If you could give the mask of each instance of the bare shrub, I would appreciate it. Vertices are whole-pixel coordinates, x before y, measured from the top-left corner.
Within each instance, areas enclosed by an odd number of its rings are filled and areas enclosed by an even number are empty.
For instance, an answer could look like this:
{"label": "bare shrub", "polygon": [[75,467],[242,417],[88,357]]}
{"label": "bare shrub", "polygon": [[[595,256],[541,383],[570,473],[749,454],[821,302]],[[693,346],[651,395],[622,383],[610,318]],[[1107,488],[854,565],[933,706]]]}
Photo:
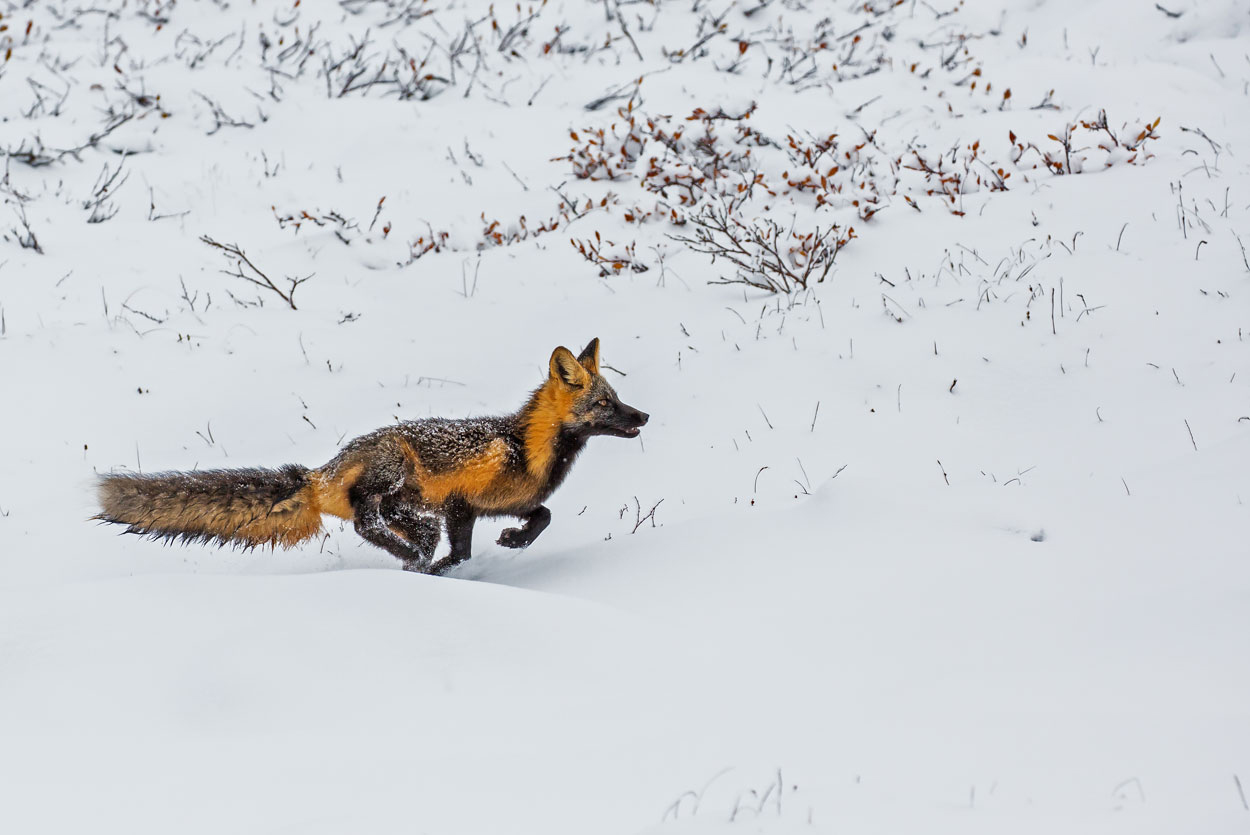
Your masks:
{"label": "bare shrub", "polygon": [[314,276],[310,275],[298,278],[286,276],[287,289],[283,289],[253,263],[237,244],[223,244],[206,235],[201,235],[201,242],[221,251],[225,256],[234,262],[234,270],[221,270],[224,274],[233,276],[272,292],[278,296],[293,310],[297,309],[294,299],[296,288]]}
{"label": "bare shrub", "polygon": [[823,228],[818,225],[809,233],[782,226],[770,218],[753,218],[747,220],[724,205],[709,201],[687,218],[693,234],[669,236],[695,251],[710,255],[714,264],[718,258],[728,261],[734,268],[733,274],[709,283],[742,284],[775,293],[786,293],[807,288],[810,284],[823,282],[833,268],[837,254],[856,235],[853,228],[844,229],[836,224]]}

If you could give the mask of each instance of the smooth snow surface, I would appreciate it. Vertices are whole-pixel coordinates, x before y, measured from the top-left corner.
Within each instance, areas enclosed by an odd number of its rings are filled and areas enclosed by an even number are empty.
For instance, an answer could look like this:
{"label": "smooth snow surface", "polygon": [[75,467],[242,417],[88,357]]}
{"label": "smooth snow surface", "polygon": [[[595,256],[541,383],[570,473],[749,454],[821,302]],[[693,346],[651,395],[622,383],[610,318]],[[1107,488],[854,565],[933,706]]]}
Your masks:
{"label": "smooth snow surface", "polygon": [[[465,1],[0,3],[0,398],[0,833],[620,833],[1245,833],[1250,831],[1250,220],[1250,13],[1243,2],[1060,0],[998,4],[561,0],[521,7]],[[474,558],[443,578],[414,575],[332,519],[325,538],[279,553],[162,546],[92,524],[95,473],[325,463],[347,439],[400,419],[508,413],[543,379],[552,348],[598,338],[620,398],[653,416],[639,439],[595,438],[551,503],[553,525],[524,553],[493,544],[508,519],[478,523]],[[657,193],[646,179],[716,169],[715,146],[733,183],[760,172],[742,217],[791,231],[855,227],[825,281],[786,295],[725,283],[736,270],[675,240],[694,234],[680,186]],[[284,292],[299,278],[291,306],[201,237],[238,248]],[[807,166],[794,150],[835,134],[833,154]],[[591,163],[599,129],[613,169]],[[605,254],[603,270],[578,252],[577,241]],[[697,144],[710,124],[721,145]]]}

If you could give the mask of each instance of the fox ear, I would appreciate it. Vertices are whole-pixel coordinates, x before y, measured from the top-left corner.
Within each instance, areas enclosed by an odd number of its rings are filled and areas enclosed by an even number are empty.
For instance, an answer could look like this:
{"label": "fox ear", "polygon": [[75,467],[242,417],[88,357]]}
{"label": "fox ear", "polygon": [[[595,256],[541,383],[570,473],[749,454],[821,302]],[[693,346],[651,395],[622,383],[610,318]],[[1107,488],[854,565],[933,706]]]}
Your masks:
{"label": "fox ear", "polygon": [[571,388],[582,388],[590,381],[589,373],[567,348],[561,346],[556,348],[551,356],[549,364],[550,378],[558,380]]}
{"label": "fox ear", "polygon": [[578,362],[588,371],[592,374],[598,374],[600,363],[600,343],[598,338],[594,338],[588,343],[586,347],[577,358]]}

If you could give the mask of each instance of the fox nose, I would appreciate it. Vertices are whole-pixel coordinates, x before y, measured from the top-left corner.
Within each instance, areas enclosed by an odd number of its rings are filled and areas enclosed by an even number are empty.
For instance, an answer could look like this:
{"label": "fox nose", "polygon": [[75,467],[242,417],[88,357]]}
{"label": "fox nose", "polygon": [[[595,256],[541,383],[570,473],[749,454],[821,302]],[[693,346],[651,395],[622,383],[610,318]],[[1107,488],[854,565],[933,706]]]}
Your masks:
{"label": "fox nose", "polygon": [[620,415],[636,427],[641,427],[647,423],[649,419],[648,414],[621,402],[620,407]]}

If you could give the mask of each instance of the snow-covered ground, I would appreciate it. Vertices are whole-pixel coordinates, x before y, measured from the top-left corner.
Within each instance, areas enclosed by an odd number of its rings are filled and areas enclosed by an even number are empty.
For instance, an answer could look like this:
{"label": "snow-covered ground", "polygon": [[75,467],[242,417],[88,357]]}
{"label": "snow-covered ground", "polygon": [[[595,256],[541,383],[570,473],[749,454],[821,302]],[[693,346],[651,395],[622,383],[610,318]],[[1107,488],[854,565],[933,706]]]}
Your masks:
{"label": "snow-covered ground", "polygon": [[[998,3],[558,1],[515,6],[467,0],[308,0],[278,3],[0,1],[0,397],[0,832],[251,833],[1244,833],[1250,830],[1250,34],[1250,13],[1240,1]],[[479,522],[473,559],[443,578],[414,575],[334,521],[323,540],[279,553],[162,547],[91,523],[96,473],[326,462],[347,439],[397,419],[509,412],[542,380],[550,350],[598,337],[621,399],[653,414],[640,440],[595,439],[551,503],[554,524],[524,553],[492,544],[504,522]],[[767,257],[746,244],[747,273],[700,253],[697,230],[719,209],[765,236],[792,273],[825,266],[797,236],[833,231],[840,248],[825,280],[781,295],[726,281],[767,275]],[[255,270],[202,239],[244,251]]]}

